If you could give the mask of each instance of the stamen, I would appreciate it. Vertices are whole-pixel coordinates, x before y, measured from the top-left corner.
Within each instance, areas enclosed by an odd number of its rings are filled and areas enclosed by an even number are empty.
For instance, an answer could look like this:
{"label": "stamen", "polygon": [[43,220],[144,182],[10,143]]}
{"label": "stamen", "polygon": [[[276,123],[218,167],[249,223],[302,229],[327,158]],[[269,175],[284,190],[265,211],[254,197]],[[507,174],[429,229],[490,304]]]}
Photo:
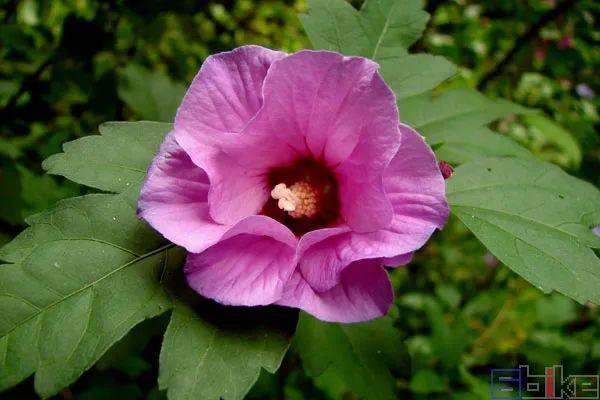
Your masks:
{"label": "stamen", "polygon": [[277,184],[271,192],[271,196],[278,201],[278,207],[283,210],[289,213],[290,216],[294,218],[311,217],[315,216],[318,210],[318,192],[310,185],[306,182],[300,181],[295,183],[289,188],[283,183]]}
{"label": "stamen", "polygon": [[271,192],[271,197],[278,201],[278,207],[283,210],[289,212],[295,211],[296,207],[300,202],[300,201],[295,195],[284,183],[280,183],[273,188]]}

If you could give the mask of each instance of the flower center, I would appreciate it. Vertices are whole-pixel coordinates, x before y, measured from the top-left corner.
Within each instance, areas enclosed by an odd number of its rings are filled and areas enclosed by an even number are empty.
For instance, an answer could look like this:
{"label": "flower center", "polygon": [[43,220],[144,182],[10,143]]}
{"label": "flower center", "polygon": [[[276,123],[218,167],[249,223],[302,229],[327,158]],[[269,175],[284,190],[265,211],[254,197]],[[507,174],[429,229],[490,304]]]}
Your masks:
{"label": "flower center", "polygon": [[289,213],[292,218],[314,217],[318,210],[319,193],[305,181],[295,182],[289,189],[284,183],[278,183],[271,192],[271,197],[276,200],[278,200],[278,207],[283,210]]}
{"label": "flower center", "polygon": [[339,219],[339,205],[337,183],[336,177],[323,163],[310,159],[300,159],[290,166],[275,168],[269,172],[267,185],[272,188],[270,198],[265,204],[261,213],[277,220],[289,227],[298,236],[311,230],[322,228],[336,223]]}

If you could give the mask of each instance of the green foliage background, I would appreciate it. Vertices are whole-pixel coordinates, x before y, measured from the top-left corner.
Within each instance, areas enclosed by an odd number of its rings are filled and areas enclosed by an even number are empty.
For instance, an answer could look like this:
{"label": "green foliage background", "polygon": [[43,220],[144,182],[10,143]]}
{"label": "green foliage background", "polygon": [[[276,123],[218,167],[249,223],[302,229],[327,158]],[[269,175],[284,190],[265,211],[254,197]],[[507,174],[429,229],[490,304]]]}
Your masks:
{"label": "green foliage background", "polygon": [[[25,227],[24,218],[62,199],[91,191],[58,177],[42,174],[41,161],[60,150],[63,143],[94,132],[103,121],[144,119],[170,122],[181,95],[207,55],[249,42],[291,51],[310,46],[296,15],[306,9],[305,1],[155,1],[27,0],[0,2],[0,243],[7,242]],[[458,220],[454,219],[418,254],[411,265],[392,273],[397,301],[392,316],[362,328],[363,333],[331,326],[319,336],[347,343],[350,355],[322,354],[317,346],[314,358],[299,355],[298,346],[311,347],[306,335],[299,336],[276,376],[264,372],[249,397],[275,399],[383,398],[394,391],[404,398],[429,399],[489,399],[489,368],[509,368],[525,362],[539,368],[558,363],[574,373],[600,373],[600,309],[592,305],[582,306],[556,292],[547,296],[498,262]],[[600,7],[592,0],[555,2],[551,0],[465,1],[430,0],[426,5],[433,17],[424,36],[411,49],[445,56],[460,67],[457,78],[445,85],[460,88],[478,87],[488,95],[544,110],[540,115],[504,119],[495,124],[498,131],[513,138],[537,155],[593,183],[600,184],[600,152],[598,98],[582,89],[582,84],[599,94],[600,34],[596,28]],[[160,317],[141,324],[106,354],[97,365],[56,398],[107,399],[165,398],[156,386],[159,349],[167,319]],[[375,335],[392,360],[377,360],[350,351],[363,334]],[[35,398],[31,378],[5,394],[9,398]],[[388,389],[379,379],[389,373],[397,386]],[[545,21],[552,9],[561,6],[564,11]],[[357,363],[374,371],[363,377]],[[514,57],[505,57],[517,45]],[[539,20],[545,22],[529,34]],[[356,377],[349,385],[347,376]]]}

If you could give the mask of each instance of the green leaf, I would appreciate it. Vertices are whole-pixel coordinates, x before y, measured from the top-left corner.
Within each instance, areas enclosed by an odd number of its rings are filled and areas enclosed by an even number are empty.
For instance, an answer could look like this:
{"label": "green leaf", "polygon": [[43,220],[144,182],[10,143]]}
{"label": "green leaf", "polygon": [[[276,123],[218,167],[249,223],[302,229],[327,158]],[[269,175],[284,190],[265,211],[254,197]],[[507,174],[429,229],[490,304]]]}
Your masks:
{"label": "green leaf", "polygon": [[505,264],[527,280],[545,292],[556,290],[582,303],[589,301],[600,305],[600,260],[592,250],[600,247],[600,239],[590,231],[593,226],[600,224],[600,192],[590,184],[570,176],[556,166],[532,159],[506,158],[489,158],[470,162],[459,167],[448,182],[447,193],[452,212]]}
{"label": "green leaf", "polygon": [[551,327],[559,327],[575,321],[578,317],[578,309],[577,304],[567,297],[554,293],[553,295],[540,297],[536,302],[536,315],[539,322],[542,326]]}
{"label": "green leaf", "polygon": [[578,168],[582,159],[582,152],[579,144],[568,131],[544,116],[539,115],[525,116],[525,122],[539,134],[543,136],[549,143],[558,147],[568,158],[568,165],[575,168]]}
{"label": "green leaf", "polygon": [[429,369],[419,370],[420,371],[415,372],[411,379],[410,386],[409,386],[411,391],[417,393],[436,393],[443,392],[447,390],[448,383],[448,379],[438,374],[434,371]]}
{"label": "green leaf", "polygon": [[22,156],[22,151],[20,147],[15,143],[15,141],[8,138],[0,138],[0,155],[1,155],[10,159],[16,159]]}
{"label": "green leaf", "polygon": [[[96,368],[102,371],[109,369],[109,368],[122,369],[123,364],[140,356],[140,354],[146,347],[153,337],[162,336],[170,319],[170,315],[163,314],[159,317],[147,320],[142,322],[136,326],[124,337],[112,346],[95,365]],[[176,260],[171,258],[171,263],[176,264]]]}
{"label": "green leaf", "polygon": [[290,313],[282,316],[279,309],[244,309],[211,305],[199,310],[194,310],[179,302],[175,308],[163,342],[160,358],[159,387],[167,390],[169,399],[174,400],[196,399],[211,400],[227,400],[242,399],[248,392],[259,376],[261,368],[273,373],[277,370],[289,345],[294,330],[296,313],[292,312],[294,318],[286,318]]}
{"label": "green leaf", "polygon": [[350,389],[361,398],[382,400],[387,399],[396,399],[395,389],[396,385],[394,376],[409,366],[408,356],[401,335],[393,326],[393,320],[390,316],[359,324],[335,324],[322,322],[302,313],[295,338],[304,368],[309,376],[317,378],[317,384],[324,385],[323,377],[334,383],[340,393],[335,393],[335,398],[340,398],[343,391]]}
{"label": "green leaf", "polygon": [[344,54],[368,57],[379,63],[383,77],[394,91],[398,100],[428,91],[456,73],[454,65],[442,57],[425,54],[409,55],[406,49],[422,34],[428,16],[421,8],[421,2],[412,0],[367,0],[359,12],[344,0],[309,0],[308,13],[300,16],[303,25],[315,49],[333,50]]}
{"label": "green leaf", "polygon": [[508,115],[529,113],[530,110],[505,100],[492,100],[474,90],[468,89],[455,89],[446,91],[435,98],[429,93],[399,101],[399,107],[402,121],[414,127],[431,141],[442,135],[457,131],[469,130],[482,127],[497,119]]}
{"label": "green leaf", "polygon": [[0,138],[0,155],[4,156],[10,159],[15,160],[23,156],[25,150],[32,147],[37,144],[47,131],[40,129],[32,129],[30,133],[23,136],[19,136]]}
{"label": "green leaf", "polygon": [[434,88],[447,79],[454,75],[456,71],[455,66],[443,57],[426,54],[417,54],[381,59],[379,61],[380,67],[383,78],[394,92],[398,100],[417,95]]}
{"label": "green leaf", "polygon": [[490,156],[509,156],[532,157],[528,151],[508,138],[493,133],[484,126],[505,115],[530,113],[532,111],[503,100],[492,101],[474,90],[457,89],[448,91],[437,97],[432,97],[429,91],[445,80],[455,74],[455,67],[443,58],[425,54],[409,55],[406,49],[421,35],[427,20],[427,15],[421,8],[421,2],[413,0],[367,0],[359,12],[344,0],[309,0],[309,12],[300,17],[307,33],[315,48],[338,51],[350,55],[357,55],[372,58],[380,64],[382,76],[397,96],[401,120],[417,129],[426,137],[431,146],[437,146],[439,157],[457,164],[481,157]]}
{"label": "green leaf", "polygon": [[415,128],[426,137],[428,143],[435,148],[439,158],[457,164],[483,157],[502,156],[533,157],[530,152],[512,140],[490,130],[486,125],[502,117],[515,114],[528,114],[534,111],[504,100],[492,100],[473,90],[465,89],[455,89],[447,91],[436,97],[428,93],[398,101],[401,120]]}
{"label": "green leaf", "polygon": [[[52,395],[71,383],[111,348],[118,352],[119,345],[113,346],[141,321],[158,315],[173,306],[167,290],[175,273],[184,282],[181,268],[184,252],[170,244],[135,216],[137,195],[147,167],[171,125],[151,122],[110,123],[100,126],[101,135],[83,138],[64,145],[65,152],[51,157],[45,163],[46,169],[92,187],[121,193],[90,195],[61,202],[49,211],[32,217],[27,222],[32,226],[0,251],[0,258],[11,264],[0,267],[0,360],[4,360],[0,373],[0,390],[10,387],[35,372],[36,391],[44,397]],[[245,320],[239,312],[221,307],[217,312],[224,318],[215,320],[214,313],[196,312],[179,302],[169,326],[161,354],[160,385],[169,391],[171,399],[190,398],[241,398],[257,379],[261,367],[275,373],[288,346],[294,325],[278,314],[247,312]],[[202,363],[190,345],[200,348],[207,346]],[[140,372],[144,366],[134,357],[127,360]],[[198,375],[192,370],[179,370],[187,363],[198,367]],[[186,285],[170,292],[178,294],[192,290]],[[214,341],[207,345],[201,335],[212,335]]]}
{"label": "green leaf", "polygon": [[458,314],[451,323],[446,318],[439,304],[433,297],[426,297],[423,305],[431,330],[431,339],[430,341],[434,357],[438,358],[441,365],[444,369],[449,370],[456,368],[460,361],[463,352],[469,344],[468,330]]}
{"label": "green leaf", "polygon": [[426,26],[429,16],[422,8],[421,0],[365,0],[360,11],[361,24],[370,42],[370,54],[366,55],[372,59],[377,60],[396,56],[403,52],[420,37]]}
{"label": "green leaf", "polygon": [[478,127],[468,128],[464,130],[457,130],[441,132],[431,135],[434,137],[427,137],[427,142],[435,149],[438,159],[444,160],[452,164],[460,164],[480,158],[489,157],[505,157],[509,156],[527,158],[534,158],[534,155],[528,150],[520,145],[512,139],[495,132],[486,127]]}
{"label": "green leaf", "polygon": [[406,55],[408,47],[420,37],[428,19],[428,14],[422,10],[421,2],[414,0],[366,0],[359,12],[344,0],[309,0],[307,14],[300,15],[300,19],[314,47],[318,49],[331,50],[346,54],[366,57],[377,61]]}
{"label": "green leaf", "polygon": [[135,217],[135,191],[118,195],[90,195],[60,202],[51,210],[31,217],[27,221],[30,226],[13,241],[0,250],[0,258],[11,264],[0,266],[0,358],[3,362],[0,372],[0,390],[8,388],[35,372],[35,389],[43,398],[53,395],[71,383],[101,357],[103,353],[142,320],[158,315],[170,307],[170,300],[159,284],[160,277],[168,260],[167,251],[172,246]]}
{"label": "green leaf", "polygon": [[131,64],[123,70],[123,79],[119,82],[118,91],[119,96],[135,113],[137,117],[142,119],[169,122],[173,121],[176,111],[186,91],[186,86],[181,83],[172,81],[166,74],[158,72],[151,71],[139,65]]}
{"label": "green leaf", "polygon": [[0,207],[0,219],[12,225],[24,225],[24,218],[30,215],[41,211],[52,205],[59,200],[78,194],[79,192],[76,185],[68,183],[58,185],[53,177],[45,175],[38,175],[21,165],[13,162],[5,163],[0,161],[0,198],[2,198],[2,207]]}
{"label": "green leaf", "polygon": [[17,164],[17,169],[19,173],[21,184],[21,194],[24,204],[24,209],[21,211],[24,217],[43,211],[58,201],[79,194],[79,191],[77,186],[68,182],[59,185],[53,177],[46,175],[38,175],[24,167]]}
{"label": "green leaf", "polygon": [[108,122],[99,126],[100,135],[87,136],[63,145],[63,153],[56,154],[45,160],[42,166],[49,173],[63,176],[75,182],[102,190],[113,192],[122,192],[143,181],[148,167],[165,136],[172,129],[172,124],[152,122]]}
{"label": "green leaf", "polygon": [[308,36],[315,49],[330,50],[342,53],[348,55],[352,55],[368,57],[373,51],[373,46],[362,27],[360,19],[357,10],[344,0],[308,0],[308,9],[306,14],[301,14],[299,17]]}
{"label": "green leaf", "polygon": [[460,377],[466,384],[470,389],[470,393],[466,393],[462,396],[455,396],[451,399],[462,400],[474,399],[477,400],[488,400],[490,397],[490,383],[488,379],[482,380],[470,373],[468,369],[463,365],[465,364],[460,364],[458,367]]}

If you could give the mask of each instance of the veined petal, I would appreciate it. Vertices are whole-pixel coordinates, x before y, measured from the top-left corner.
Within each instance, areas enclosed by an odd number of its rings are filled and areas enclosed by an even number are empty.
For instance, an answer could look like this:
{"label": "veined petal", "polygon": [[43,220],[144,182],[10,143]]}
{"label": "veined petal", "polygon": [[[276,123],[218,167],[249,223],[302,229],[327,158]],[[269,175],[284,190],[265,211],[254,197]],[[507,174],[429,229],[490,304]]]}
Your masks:
{"label": "veined petal", "polygon": [[410,259],[410,254],[423,246],[436,229],[443,227],[449,212],[445,197],[445,184],[433,153],[418,133],[405,125],[401,125],[402,143],[396,155],[386,170],[383,179],[386,191],[391,201],[394,213],[389,227],[374,232],[362,233],[351,230],[339,231],[318,240],[313,240],[303,247],[299,260],[299,267],[305,279],[315,291],[328,291],[340,282],[342,271],[353,262],[363,259],[375,259],[384,258],[383,262],[395,266],[407,263]]}
{"label": "veined petal", "polygon": [[223,304],[249,306],[272,304],[280,298],[284,288],[295,268],[295,252],[296,238],[287,228],[270,218],[261,216],[252,216],[242,221],[225,234],[219,243],[198,254],[188,254],[185,269],[186,278],[190,286],[203,296],[213,299]]}
{"label": "veined petal", "polygon": [[[385,189],[391,201],[394,211],[396,221],[392,230],[398,232],[420,232],[424,233],[431,232],[436,228],[441,229],[448,218],[449,210],[445,194],[445,183],[437,163],[434,153],[419,134],[407,125],[401,124],[402,144],[397,153],[385,171],[384,178]],[[419,226],[413,226],[417,222]]]}
{"label": "veined petal", "polygon": [[[286,56],[285,53],[273,51],[259,46],[243,46],[231,51],[211,56],[206,60],[187,93],[178,111],[175,121],[175,128],[177,140],[190,156],[194,163],[204,169],[209,177],[211,185],[208,197],[209,211],[211,218],[222,224],[233,224],[247,216],[257,214],[268,197],[269,189],[264,186],[263,171],[254,167],[242,166],[239,160],[222,151],[225,143],[238,141],[236,133],[240,133],[263,105],[263,82],[272,63]],[[253,154],[259,152],[258,148],[244,148],[245,153]]]}
{"label": "veined petal", "polygon": [[144,219],[170,241],[185,248],[189,251],[196,252],[201,251],[213,244],[226,232],[228,227],[215,223],[209,215],[207,199],[209,188],[208,178],[205,172],[194,164],[186,153],[178,144],[173,133],[170,133],[161,146],[157,155],[149,168],[146,179],[142,187],[138,205],[138,216]]}
{"label": "veined petal", "polygon": [[351,264],[342,272],[340,283],[328,291],[322,292],[315,292],[298,271],[293,274],[281,298],[276,304],[299,308],[324,321],[347,323],[366,321],[386,314],[393,301],[393,290],[387,274],[378,260],[363,260]]}
{"label": "veined petal", "polygon": [[224,145],[225,152],[246,168],[257,168],[264,170],[277,166],[289,165],[299,158],[304,157],[321,160],[333,170],[339,179],[342,214],[349,226],[358,231],[373,231],[388,226],[392,216],[392,208],[383,188],[382,176],[385,168],[396,152],[400,141],[397,109],[394,95],[379,76],[377,64],[367,59],[359,57],[345,57],[336,53],[324,51],[301,51],[272,63],[264,83],[264,106],[249,123],[242,135]]}
{"label": "veined petal", "polygon": [[274,51],[260,46],[251,45],[239,47],[229,52],[220,53],[208,57],[190,86],[178,110],[175,120],[175,129],[193,137],[208,135],[217,135],[229,132],[241,132],[251,118],[255,115],[262,105],[262,92],[263,82],[268,70],[273,62],[286,56],[283,52]]}

